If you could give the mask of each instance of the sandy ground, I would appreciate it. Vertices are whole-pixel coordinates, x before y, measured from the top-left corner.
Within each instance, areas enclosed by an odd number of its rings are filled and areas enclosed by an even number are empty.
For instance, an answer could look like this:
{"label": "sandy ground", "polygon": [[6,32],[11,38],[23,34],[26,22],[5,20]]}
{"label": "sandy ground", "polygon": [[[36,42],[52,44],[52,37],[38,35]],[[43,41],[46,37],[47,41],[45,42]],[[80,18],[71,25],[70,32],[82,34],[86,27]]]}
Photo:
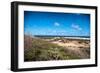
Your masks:
{"label": "sandy ground", "polygon": [[83,41],[82,43],[78,43],[80,42],[77,40],[73,41],[71,41],[63,43],[64,42],[55,41],[51,42],[60,46],[66,47],[66,49],[67,49],[79,56],[84,59],[85,58],[90,58],[90,54],[86,52],[89,51],[90,51],[90,43],[89,42],[87,43]]}
{"label": "sandy ground", "polygon": [[63,43],[58,41],[55,41],[51,43],[58,44],[59,46],[70,47],[76,47],[74,48],[84,47],[85,48],[90,46],[88,45],[83,43],[83,44],[78,43],[76,42],[72,42],[72,41],[67,43]]}

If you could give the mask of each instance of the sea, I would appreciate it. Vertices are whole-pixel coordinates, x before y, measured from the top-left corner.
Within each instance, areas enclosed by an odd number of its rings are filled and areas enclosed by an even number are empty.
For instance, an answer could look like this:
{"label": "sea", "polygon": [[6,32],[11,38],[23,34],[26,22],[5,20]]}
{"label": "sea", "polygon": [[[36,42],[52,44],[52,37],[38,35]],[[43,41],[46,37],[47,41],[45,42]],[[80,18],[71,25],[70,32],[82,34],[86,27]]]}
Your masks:
{"label": "sea", "polygon": [[45,38],[61,38],[62,37],[68,39],[79,39],[86,40],[90,40],[90,36],[63,36],[51,35],[53,36],[49,35],[34,35],[34,37]]}

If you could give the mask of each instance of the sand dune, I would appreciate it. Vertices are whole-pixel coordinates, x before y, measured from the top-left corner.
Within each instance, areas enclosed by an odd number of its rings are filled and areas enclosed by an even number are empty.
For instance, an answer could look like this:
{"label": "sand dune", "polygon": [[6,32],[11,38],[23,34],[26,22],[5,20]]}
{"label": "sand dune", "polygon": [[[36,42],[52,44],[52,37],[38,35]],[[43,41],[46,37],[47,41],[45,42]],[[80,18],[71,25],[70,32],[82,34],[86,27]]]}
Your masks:
{"label": "sand dune", "polygon": [[41,61],[56,60],[67,60],[82,59],[89,59],[90,57],[90,42],[89,40],[77,39],[73,39],[61,38],[63,37],[59,38],[53,38],[55,37],[49,38],[37,37],[33,37],[25,35],[24,40],[24,61]]}
{"label": "sand dune", "polygon": [[58,44],[60,46],[68,47],[72,47],[79,48],[81,47],[86,48],[90,46],[86,44],[81,44],[76,42],[72,42],[64,43],[58,41],[55,41],[51,43]]}
{"label": "sand dune", "polygon": [[71,53],[72,52],[76,54],[82,58],[89,58],[91,56],[86,52],[89,51],[90,53],[90,45],[88,41],[87,40],[87,44],[85,40],[85,43],[84,41],[81,43],[80,44],[78,40],[72,40],[74,41],[70,41],[65,43],[57,41],[53,41],[52,43],[57,44],[57,45],[65,47],[68,51],[69,49]]}

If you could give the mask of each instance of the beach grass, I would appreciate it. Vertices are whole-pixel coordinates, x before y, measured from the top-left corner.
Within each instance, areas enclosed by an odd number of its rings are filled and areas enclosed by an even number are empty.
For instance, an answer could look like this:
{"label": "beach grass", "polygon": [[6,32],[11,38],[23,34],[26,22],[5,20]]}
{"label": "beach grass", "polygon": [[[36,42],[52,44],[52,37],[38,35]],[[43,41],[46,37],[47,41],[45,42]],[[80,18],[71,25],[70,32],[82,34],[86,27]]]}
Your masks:
{"label": "beach grass", "polygon": [[[69,49],[72,47],[68,46],[70,47],[60,46],[57,44],[55,44],[49,41],[44,40],[44,39],[32,37],[26,36],[24,38],[25,41],[23,42],[25,43],[24,48],[24,61],[43,61],[58,60],[69,60],[80,59],[84,59],[84,56],[83,58],[80,53],[83,52],[83,54],[87,55],[85,58],[89,58],[90,50],[90,48],[86,48],[84,49],[83,47],[79,47],[82,49],[78,49],[81,51],[74,51]],[[79,43],[85,42],[83,41],[79,42],[78,40]],[[56,41],[58,40],[57,38]]]}

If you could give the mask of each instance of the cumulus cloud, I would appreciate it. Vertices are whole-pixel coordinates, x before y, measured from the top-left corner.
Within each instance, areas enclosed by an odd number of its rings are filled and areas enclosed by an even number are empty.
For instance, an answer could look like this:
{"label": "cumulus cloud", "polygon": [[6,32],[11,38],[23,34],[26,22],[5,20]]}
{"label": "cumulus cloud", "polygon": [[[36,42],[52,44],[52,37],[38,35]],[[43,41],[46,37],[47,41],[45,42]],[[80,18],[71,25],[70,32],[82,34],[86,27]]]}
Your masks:
{"label": "cumulus cloud", "polygon": [[55,26],[59,26],[61,25],[57,22],[55,22],[54,24]]}
{"label": "cumulus cloud", "polygon": [[72,24],[71,26],[73,29],[81,31],[82,29],[79,25],[75,24]]}

